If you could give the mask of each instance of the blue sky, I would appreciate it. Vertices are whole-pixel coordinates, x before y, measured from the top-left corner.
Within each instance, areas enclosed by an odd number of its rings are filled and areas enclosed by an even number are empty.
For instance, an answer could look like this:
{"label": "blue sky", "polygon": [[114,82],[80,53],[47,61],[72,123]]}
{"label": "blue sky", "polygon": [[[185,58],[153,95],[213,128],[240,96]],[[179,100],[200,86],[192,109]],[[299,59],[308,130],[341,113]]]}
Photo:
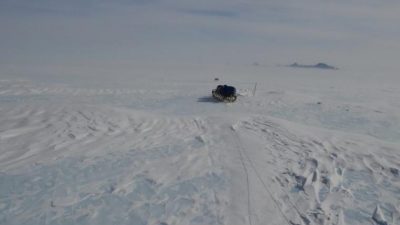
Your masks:
{"label": "blue sky", "polygon": [[340,67],[353,65],[364,66],[397,67],[396,63],[400,57],[400,30],[397,25],[400,20],[400,2],[393,0],[374,1],[370,0],[286,0],[265,0],[261,1],[223,0],[186,1],[180,0],[36,0],[0,0],[0,65],[4,68],[18,68],[30,66],[43,66],[89,64],[101,64],[106,63],[147,65],[168,64],[225,64],[248,65],[256,62],[267,65],[285,64],[296,61],[302,63],[326,62]]}

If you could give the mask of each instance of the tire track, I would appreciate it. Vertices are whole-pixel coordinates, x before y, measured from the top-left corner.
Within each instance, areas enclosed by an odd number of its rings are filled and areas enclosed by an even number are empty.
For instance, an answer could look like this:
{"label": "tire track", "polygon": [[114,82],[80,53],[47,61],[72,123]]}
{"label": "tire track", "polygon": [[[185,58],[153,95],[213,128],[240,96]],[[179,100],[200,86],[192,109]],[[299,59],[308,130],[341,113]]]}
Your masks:
{"label": "tire track", "polygon": [[[247,200],[248,213],[247,211],[248,216],[248,220],[250,225],[252,225],[251,208],[251,202],[250,187],[249,174],[248,169],[244,161],[243,152],[243,147],[241,143],[238,138],[234,138],[235,142],[235,144],[239,153],[241,163],[244,171],[246,175],[247,194]],[[236,134],[235,136],[238,136],[236,132],[235,132],[233,127],[230,128],[232,129],[234,134]]]}
{"label": "tire track", "polygon": [[[265,190],[273,201],[275,205],[278,209],[283,218],[286,222],[287,224],[292,225],[294,224],[285,214],[279,204],[279,203],[274,197],[272,193],[269,189],[267,185],[261,177],[260,173],[259,173],[254,164],[248,155],[245,151],[240,137],[235,128],[232,125],[231,130],[231,132],[234,137],[235,143],[239,152],[244,169],[245,167],[246,177],[247,175],[248,195],[249,202],[250,204],[250,195],[249,182],[248,177],[249,179],[247,168],[246,166],[245,166],[243,154],[245,156],[248,163],[249,163],[257,178],[260,182]],[[292,202],[291,204],[292,206],[303,221],[304,221],[304,219],[302,215],[295,205],[294,206]],[[249,218],[251,218],[251,210],[249,213]],[[250,205],[249,204],[249,209],[250,209]]]}

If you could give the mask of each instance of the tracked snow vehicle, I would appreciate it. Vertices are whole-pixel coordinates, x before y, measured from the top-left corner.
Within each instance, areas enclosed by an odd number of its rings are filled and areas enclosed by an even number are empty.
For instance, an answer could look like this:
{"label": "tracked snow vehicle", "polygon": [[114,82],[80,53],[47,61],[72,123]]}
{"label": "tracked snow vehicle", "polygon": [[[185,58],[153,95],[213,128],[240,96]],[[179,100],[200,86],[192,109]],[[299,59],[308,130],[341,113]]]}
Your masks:
{"label": "tracked snow vehicle", "polygon": [[226,85],[218,85],[216,89],[212,90],[212,95],[216,100],[224,102],[232,102],[236,101],[237,98],[236,89],[235,87]]}

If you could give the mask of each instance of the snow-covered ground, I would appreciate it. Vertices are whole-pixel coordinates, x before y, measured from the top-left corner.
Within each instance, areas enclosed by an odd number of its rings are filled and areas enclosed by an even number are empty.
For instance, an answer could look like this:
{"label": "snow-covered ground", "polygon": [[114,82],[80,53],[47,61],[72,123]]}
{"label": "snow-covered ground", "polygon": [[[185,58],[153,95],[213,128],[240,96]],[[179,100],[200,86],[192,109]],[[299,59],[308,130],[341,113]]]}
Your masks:
{"label": "snow-covered ground", "polygon": [[[112,75],[108,76],[47,77],[35,78],[2,75],[0,82],[0,224],[8,225],[35,224],[118,224],[145,225],[224,224],[228,225],[295,224],[363,224],[400,224],[400,96],[399,79],[391,74],[368,74],[358,71],[345,70],[331,71],[269,67],[253,67],[231,68],[227,67],[221,69],[156,72],[151,74],[135,73],[129,76]],[[228,104],[215,102],[209,95],[216,85],[225,83],[235,85],[241,94],[236,103]],[[256,96],[251,95],[257,81]]]}

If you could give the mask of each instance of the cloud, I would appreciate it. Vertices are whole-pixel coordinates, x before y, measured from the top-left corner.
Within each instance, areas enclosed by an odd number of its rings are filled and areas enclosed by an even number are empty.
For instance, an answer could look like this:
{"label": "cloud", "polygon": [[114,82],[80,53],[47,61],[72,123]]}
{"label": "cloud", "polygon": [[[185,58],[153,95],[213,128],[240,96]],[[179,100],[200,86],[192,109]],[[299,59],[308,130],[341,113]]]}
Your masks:
{"label": "cloud", "polygon": [[195,9],[188,9],[186,10],[181,10],[182,12],[187,13],[194,15],[206,16],[217,17],[236,18],[238,18],[240,13],[232,11],[217,10],[207,9],[209,10]]}

